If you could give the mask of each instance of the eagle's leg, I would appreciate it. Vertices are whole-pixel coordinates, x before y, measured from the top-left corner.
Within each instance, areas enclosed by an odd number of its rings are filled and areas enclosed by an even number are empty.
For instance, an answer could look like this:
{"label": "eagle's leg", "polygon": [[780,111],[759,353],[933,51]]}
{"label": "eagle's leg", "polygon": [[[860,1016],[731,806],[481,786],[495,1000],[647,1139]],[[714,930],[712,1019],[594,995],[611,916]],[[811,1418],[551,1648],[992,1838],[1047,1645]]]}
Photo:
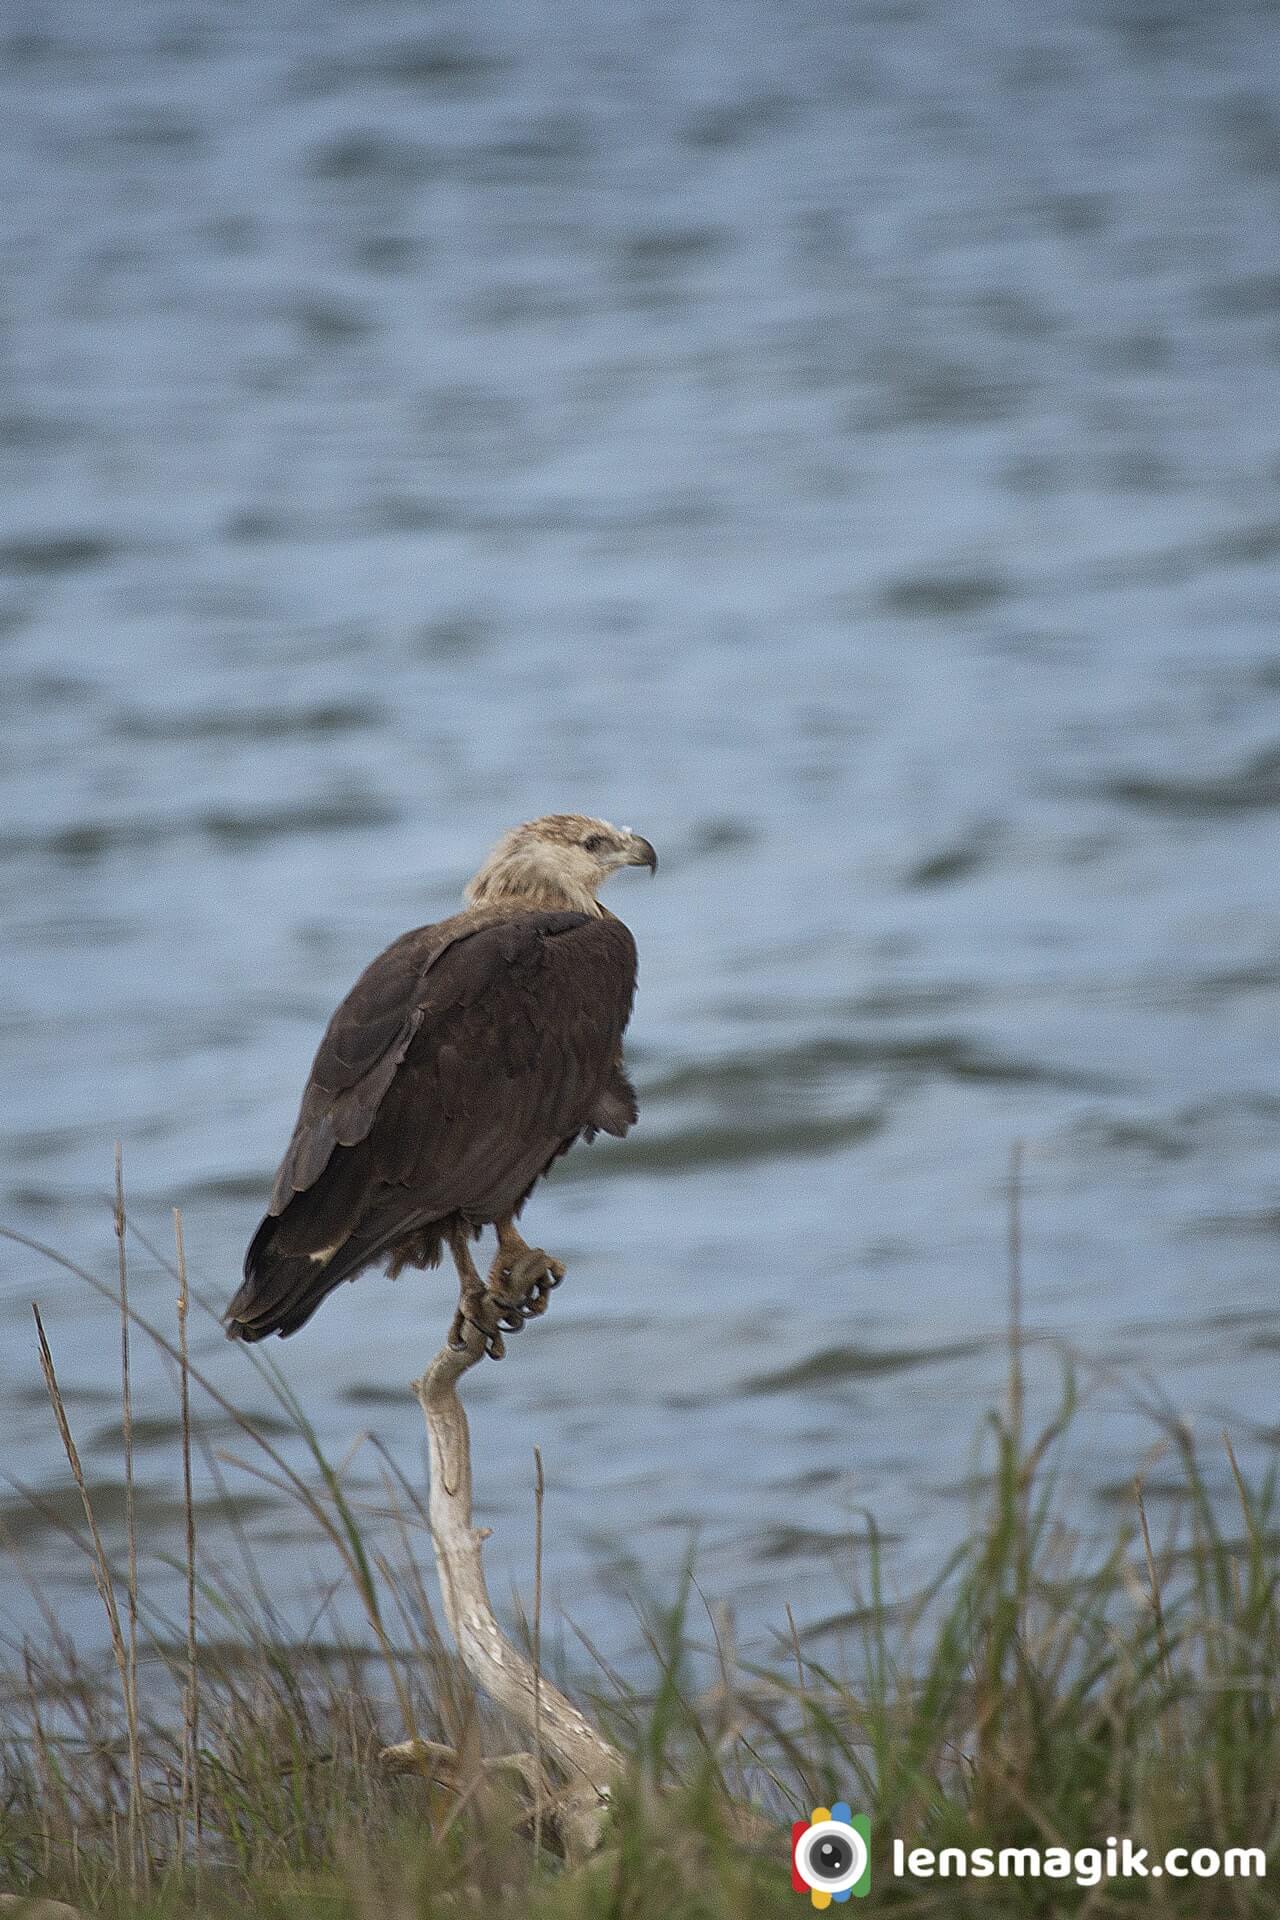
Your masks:
{"label": "eagle's leg", "polygon": [[542,1249],[529,1247],[515,1229],[513,1217],[509,1215],[495,1222],[498,1239],[498,1249],[489,1273],[488,1298],[500,1308],[502,1325],[511,1330],[546,1311],[550,1291],[564,1278],[565,1266]]}
{"label": "eagle's leg", "polygon": [[501,1359],[506,1354],[501,1328],[505,1323],[502,1306],[492,1298],[480,1276],[471,1256],[468,1231],[458,1224],[449,1230],[448,1242],[459,1277],[459,1302],[448,1334],[448,1344],[457,1351],[465,1351],[465,1324],[472,1323],[485,1334],[485,1351],[492,1359]]}

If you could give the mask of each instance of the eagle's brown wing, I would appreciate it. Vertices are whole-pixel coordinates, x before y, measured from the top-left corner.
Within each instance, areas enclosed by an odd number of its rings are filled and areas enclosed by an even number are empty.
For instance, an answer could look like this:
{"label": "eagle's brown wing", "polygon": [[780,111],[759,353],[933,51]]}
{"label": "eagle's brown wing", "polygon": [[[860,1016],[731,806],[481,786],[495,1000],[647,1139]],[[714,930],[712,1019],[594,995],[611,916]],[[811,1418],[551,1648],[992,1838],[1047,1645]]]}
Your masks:
{"label": "eagle's brown wing", "polygon": [[275,1178],[269,1212],[280,1215],[294,1195],[311,1187],[327,1165],[336,1145],[353,1146],[367,1136],[381,1101],[425,1012],[425,976],[449,944],[452,921],[414,929],[399,938],[367,967],[333,1015],[315,1056],[292,1137]]}
{"label": "eagle's brown wing", "polygon": [[230,1330],[248,1339],[297,1327],[332,1288],[426,1225],[458,1213],[476,1223],[513,1211],[547,1165],[583,1131],[623,1132],[634,1117],[634,1096],[620,1066],[620,1045],[634,993],[636,958],[632,935],[614,916],[536,912],[492,920],[468,914],[402,937],[366,970],[332,1019],[315,1062],[267,1215],[248,1252],[244,1283],[227,1313]]}

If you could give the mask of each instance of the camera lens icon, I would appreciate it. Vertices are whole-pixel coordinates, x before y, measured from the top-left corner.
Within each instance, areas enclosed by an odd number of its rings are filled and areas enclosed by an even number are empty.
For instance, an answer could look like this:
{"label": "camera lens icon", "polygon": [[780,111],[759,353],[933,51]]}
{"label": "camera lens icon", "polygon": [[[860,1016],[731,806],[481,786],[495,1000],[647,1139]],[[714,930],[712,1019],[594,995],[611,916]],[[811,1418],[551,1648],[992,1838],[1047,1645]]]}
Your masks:
{"label": "camera lens icon", "polygon": [[833,1892],[851,1886],[860,1873],[862,1862],[862,1850],[855,1847],[847,1829],[834,1820],[815,1824],[810,1828],[801,1845],[798,1856],[801,1875],[810,1886]]}
{"label": "camera lens icon", "polygon": [[797,1892],[808,1889],[813,1907],[822,1908],[867,1894],[870,1884],[869,1822],[865,1816],[852,1814],[846,1802],[837,1802],[833,1808],[814,1808],[811,1820],[793,1825],[792,1883]]}

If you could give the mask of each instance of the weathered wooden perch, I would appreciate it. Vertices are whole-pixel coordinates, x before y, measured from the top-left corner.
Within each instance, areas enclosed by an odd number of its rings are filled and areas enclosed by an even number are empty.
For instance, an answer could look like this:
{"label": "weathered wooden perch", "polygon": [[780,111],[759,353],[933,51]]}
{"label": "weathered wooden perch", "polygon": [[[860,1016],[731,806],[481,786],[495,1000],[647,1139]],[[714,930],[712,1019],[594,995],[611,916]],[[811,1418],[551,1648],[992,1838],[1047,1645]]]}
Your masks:
{"label": "weathered wooden perch", "polygon": [[[463,1322],[464,1347],[442,1346],[423,1377],[412,1384],[426,1421],[430,1464],[429,1521],[445,1612],[464,1666],[479,1688],[533,1739],[534,1751],[506,1755],[483,1762],[484,1772],[512,1771],[522,1779],[543,1822],[556,1832],[568,1858],[581,1858],[600,1846],[613,1784],[622,1768],[622,1757],[581,1712],[506,1637],[499,1626],[486,1589],[481,1550],[488,1531],[473,1527],[471,1458],[467,1417],[457,1392],[457,1382],[485,1353],[485,1334],[471,1322]],[[414,1740],[383,1749],[381,1759],[394,1769],[424,1773],[452,1787],[465,1788],[457,1755],[438,1743]],[[546,1777],[543,1760],[551,1762],[555,1777]]]}

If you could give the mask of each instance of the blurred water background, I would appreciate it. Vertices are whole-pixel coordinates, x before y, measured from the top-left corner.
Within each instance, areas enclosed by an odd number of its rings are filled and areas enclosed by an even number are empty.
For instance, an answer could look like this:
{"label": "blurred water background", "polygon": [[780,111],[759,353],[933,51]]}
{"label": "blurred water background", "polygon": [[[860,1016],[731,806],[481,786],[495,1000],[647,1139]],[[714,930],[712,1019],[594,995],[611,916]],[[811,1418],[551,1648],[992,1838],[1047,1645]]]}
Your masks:
{"label": "blurred water background", "polygon": [[[1272,1458],[1280,1427],[1280,899],[1280,15],[1244,0],[655,4],[19,4],[0,46],[0,894],[4,1221],[112,1279],[112,1142],[141,1228],[166,1248],[181,1205],[195,1283],[215,1306],[231,1293],[324,1020],[363,963],[404,927],[443,915],[503,827],[552,808],[604,813],[651,836],[663,865],[611,886],[643,955],[631,1049],[643,1120],[629,1142],[577,1150],[535,1198],[525,1225],[571,1268],[550,1316],[468,1384],[495,1593],[530,1583],[532,1445],[547,1460],[548,1597],[624,1665],[639,1639],[627,1592],[669,1592],[692,1536],[704,1590],[734,1604],[744,1636],[838,1620],[867,1569],[866,1511],[889,1536],[897,1591],[934,1572],[971,1515],[980,1420],[1004,1376],[1005,1169],[1024,1138],[1031,1410],[1051,1411],[1068,1349],[1088,1399],[1068,1496],[1084,1535],[1108,1533],[1153,1431],[1137,1402],[1167,1396],[1198,1434],[1210,1482],[1227,1490],[1224,1423],[1249,1470]],[[11,1639],[38,1622],[24,1568],[77,1633],[102,1637],[86,1565],[57,1525],[77,1511],[37,1369],[29,1302],[39,1298],[111,1544],[121,1541],[116,1325],[83,1283],[11,1244],[0,1253],[0,1373],[9,1546],[0,1628]],[[433,1352],[453,1304],[444,1276],[364,1277],[275,1358],[339,1459],[367,1428],[417,1477],[422,1429],[403,1384]],[[178,1612],[178,1480],[172,1381],[145,1347],[134,1354],[148,1593]],[[224,1470],[282,1619],[305,1632],[333,1570],[282,1498]],[[195,1357],[237,1402],[270,1405],[245,1356],[200,1315]],[[171,1327],[173,1280],[135,1246],[134,1300]],[[201,1461],[201,1530],[234,1571],[235,1541]],[[356,1495],[384,1505],[378,1457],[366,1442],[347,1468]]]}

